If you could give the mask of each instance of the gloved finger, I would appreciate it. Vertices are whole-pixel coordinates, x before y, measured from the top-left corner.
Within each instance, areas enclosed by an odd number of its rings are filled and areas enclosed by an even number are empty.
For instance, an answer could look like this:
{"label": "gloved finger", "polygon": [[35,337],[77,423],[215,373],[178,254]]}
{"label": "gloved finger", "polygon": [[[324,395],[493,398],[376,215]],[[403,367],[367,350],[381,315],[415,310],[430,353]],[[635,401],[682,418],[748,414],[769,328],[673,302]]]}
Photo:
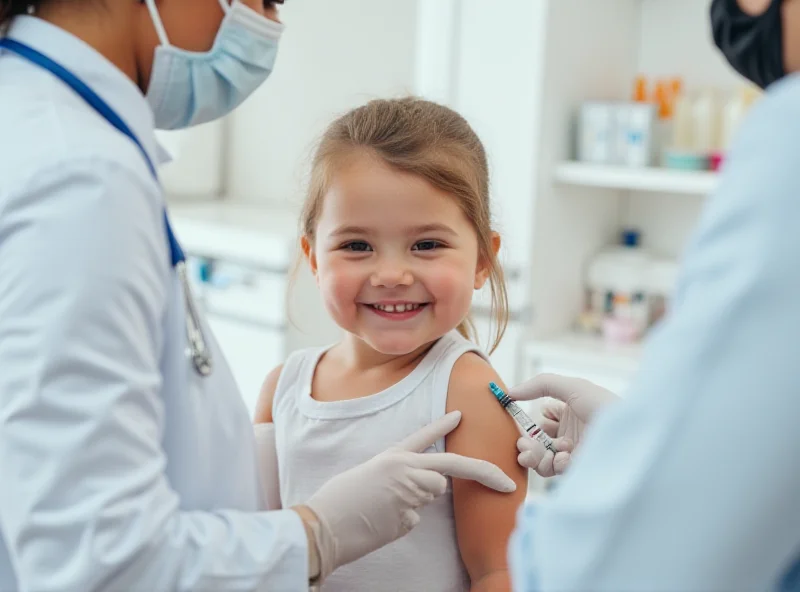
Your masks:
{"label": "gloved finger", "polygon": [[517,441],[517,448],[519,452],[525,452],[529,451],[531,452],[542,451],[542,456],[545,449],[543,444],[536,440],[529,437],[526,433],[526,435],[520,437]]}
{"label": "gloved finger", "polygon": [[536,471],[547,450],[541,443],[526,436],[517,439],[517,447],[520,453],[518,456],[518,463],[524,467]]}
{"label": "gloved finger", "polygon": [[401,515],[401,527],[404,533],[408,533],[419,524],[420,520],[419,514],[414,510],[405,510]]}
{"label": "gloved finger", "polygon": [[560,426],[560,422],[547,418],[543,418],[539,424],[543,431],[552,438],[557,438],[558,432]]}
{"label": "gloved finger", "polygon": [[568,438],[557,438],[553,440],[554,446],[558,452],[566,452],[571,453],[574,448],[574,444],[572,440]]}
{"label": "gloved finger", "polygon": [[571,459],[571,452],[560,452],[555,455],[553,463],[553,467],[556,475],[560,475],[564,473],[568,467],[570,463]]}
{"label": "gloved finger", "polygon": [[443,475],[476,481],[496,491],[508,493],[516,490],[516,483],[494,464],[481,460],[450,453],[417,454],[414,464],[416,468],[431,470]]}
{"label": "gloved finger", "polygon": [[541,415],[546,419],[555,422],[560,422],[567,407],[566,403],[556,400],[549,400],[543,404],[540,409]]}
{"label": "gloved finger", "polygon": [[546,449],[542,443],[529,437],[522,437],[517,442],[517,447],[519,451],[518,462],[521,466],[535,471],[543,477],[550,477],[565,471],[570,461],[573,444],[570,439],[562,438],[552,440],[557,451],[555,455]]}
{"label": "gloved finger", "polygon": [[[534,452],[541,457],[546,449],[544,445],[537,440],[526,435],[517,439],[517,448],[520,453],[527,452]],[[553,444],[557,451],[571,452],[574,445],[571,439],[565,438],[553,438]],[[541,454],[537,453],[541,450]]]}
{"label": "gloved finger", "polygon": [[409,472],[409,477],[421,491],[430,496],[430,499],[426,499],[424,503],[429,503],[435,497],[443,495],[447,489],[447,479],[441,474],[435,471],[412,468]]}
{"label": "gloved finger", "polygon": [[444,437],[455,429],[461,421],[461,411],[453,411],[436,420],[403,440],[395,447],[412,452],[422,452],[432,446],[440,439]]}
{"label": "gloved finger", "polygon": [[564,377],[553,374],[541,374],[510,389],[508,393],[511,398],[517,400],[533,400],[546,397],[549,397],[564,401],[571,392],[569,388],[563,388]]}
{"label": "gloved finger", "polygon": [[554,466],[554,462],[555,456],[553,452],[546,449],[545,453],[538,466],[535,470],[540,476],[545,477],[551,477],[556,474]]}
{"label": "gloved finger", "polygon": [[[553,438],[556,437],[559,426],[559,422],[542,417],[537,418],[533,417],[534,420],[538,426],[542,428],[545,432]],[[531,437],[519,423],[514,422],[517,430],[521,437]]]}

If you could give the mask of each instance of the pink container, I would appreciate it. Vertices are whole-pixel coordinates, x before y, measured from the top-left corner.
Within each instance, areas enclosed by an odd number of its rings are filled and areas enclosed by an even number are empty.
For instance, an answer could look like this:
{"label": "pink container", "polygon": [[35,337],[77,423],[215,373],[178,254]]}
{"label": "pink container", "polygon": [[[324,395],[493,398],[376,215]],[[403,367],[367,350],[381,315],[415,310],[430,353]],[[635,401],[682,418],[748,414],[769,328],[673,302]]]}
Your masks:
{"label": "pink container", "polygon": [[633,320],[610,317],[603,320],[602,329],[603,338],[607,343],[616,345],[633,343],[637,342],[639,337],[637,329]]}

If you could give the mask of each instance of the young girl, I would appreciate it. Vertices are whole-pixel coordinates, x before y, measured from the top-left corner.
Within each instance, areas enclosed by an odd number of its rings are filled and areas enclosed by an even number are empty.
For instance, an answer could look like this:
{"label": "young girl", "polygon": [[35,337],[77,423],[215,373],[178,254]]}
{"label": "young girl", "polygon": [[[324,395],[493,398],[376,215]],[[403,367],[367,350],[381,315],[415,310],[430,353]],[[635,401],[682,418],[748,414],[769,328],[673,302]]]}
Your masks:
{"label": "young girl", "polygon": [[515,494],[498,494],[476,483],[452,479],[450,492],[420,512],[421,523],[405,538],[334,572],[322,587],[325,592],[396,592],[501,591],[510,589],[506,558],[507,543],[526,490],[526,475],[516,462],[517,428],[488,390],[489,381],[501,382],[481,351],[466,338],[473,333],[468,318],[473,292],[490,283],[496,320],[495,347],[507,322],[507,302],[501,267],[498,262],[499,236],[491,230],[486,156],[481,142],[465,120],[450,109],[430,102],[411,99],[373,101],[336,120],[324,135],[313,162],[311,184],[302,219],[302,247],[330,314],[345,333],[342,341],[330,347],[297,352],[266,378],[255,421],[274,422],[282,507],[305,501],[331,477],[372,457],[448,411],[460,410],[464,416],[458,428],[434,448],[492,461],[518,482]]}

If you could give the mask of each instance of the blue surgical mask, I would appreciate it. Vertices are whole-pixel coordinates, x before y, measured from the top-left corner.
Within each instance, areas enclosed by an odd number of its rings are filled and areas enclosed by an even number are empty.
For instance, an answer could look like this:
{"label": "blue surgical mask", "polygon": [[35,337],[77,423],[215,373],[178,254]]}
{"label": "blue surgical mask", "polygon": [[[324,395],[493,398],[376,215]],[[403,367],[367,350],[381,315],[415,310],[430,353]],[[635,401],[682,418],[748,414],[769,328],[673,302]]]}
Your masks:
{"label": "blue surgical mask", "polygon": [[146,98],[153,111],[156,129],[175,130],[216,120],[230,113],[255,91],[267,78],[273,69],[283,25],[268,19],[236,0],[230,6],[226,0],[219,0],[225,15],[212,48],[209,52],[192,52],[171,46],[156,6],[156,0],[145,0],[161,42],[156,50],[152,72]]}

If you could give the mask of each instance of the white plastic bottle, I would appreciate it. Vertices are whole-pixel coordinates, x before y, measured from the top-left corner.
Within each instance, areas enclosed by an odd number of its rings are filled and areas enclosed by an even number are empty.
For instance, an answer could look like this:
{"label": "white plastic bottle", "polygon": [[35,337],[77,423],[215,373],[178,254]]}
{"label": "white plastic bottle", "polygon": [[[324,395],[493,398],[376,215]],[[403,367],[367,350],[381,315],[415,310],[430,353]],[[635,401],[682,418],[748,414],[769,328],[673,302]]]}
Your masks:
{"label": "white plastic bottle", "polygon": [[719,121],[720,117],[719,107],[713,89],[704,89],[694,102],[692,111],[693,115],[693,121],[694,151],[703,154],[710,154],[719,149],[720,141]]}
{"label": "white plastic bottle", "polygon": [[693,113],[693,107],[691,99],[687,94],[682,93],[675,102],[674,115],[673,134],[670,143],[669,149],[683,152],[692,150],[694,145],[693,130],[694,126]]}

